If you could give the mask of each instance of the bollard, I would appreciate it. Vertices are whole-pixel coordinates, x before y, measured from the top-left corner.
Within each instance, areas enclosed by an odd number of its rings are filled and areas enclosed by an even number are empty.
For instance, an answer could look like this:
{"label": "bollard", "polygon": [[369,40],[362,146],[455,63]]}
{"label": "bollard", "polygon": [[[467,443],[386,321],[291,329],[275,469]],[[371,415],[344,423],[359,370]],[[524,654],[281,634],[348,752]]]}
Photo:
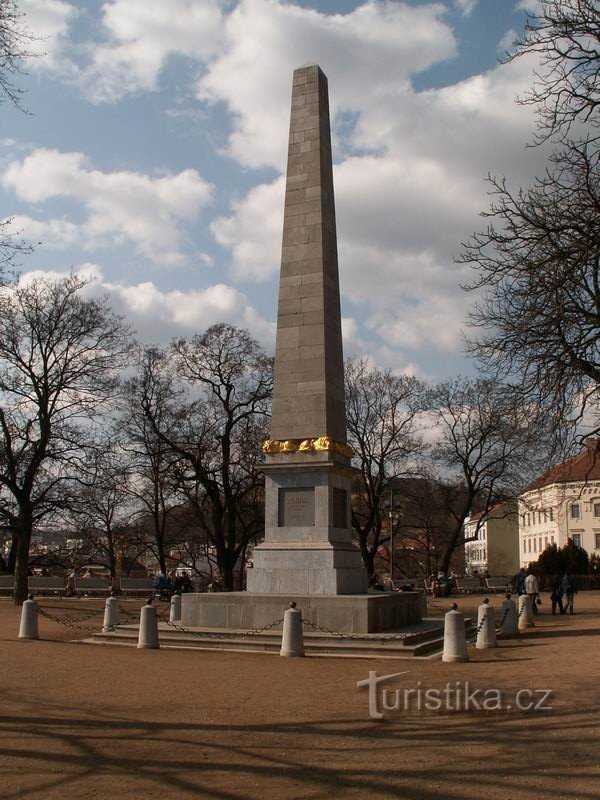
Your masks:
{"label": "bollard", "polygon": [[146,605],[141,608],[139,633],[137,648],[159,649],[158,626],[156,609],[152,604],[152,600],[150,597]]}
{"label": "bollard", "polygon": [[181,620],[181,615],[182,599],[180,594],[176,593],[171,598],[170,605],[170,609],[169,622],[174,623],[179,623]]}
{"label": "bollard", "polygon": [[507,638],[519,635],[517,606],[512,598],[510,593],[508,593],[502,603],[501,608],[501,625],[497,634],[503,638]]}
{"label": "bollard", "polygon": [[447,612],[445,616],[444,635],[444,640],[442,662],[461,662],[468,661],[466,642],[465,620],[463,614],[457,610],[457,604],[453,602],[451,611]]}
{"label": "bollard", "polygon": [[488,649],[497,647],[494,609],[489,604],[489,599],[485,598],[482,605],[478,607],[478,619],[477,628],[478,630],[476,644],[476,649]]}
{"label": "bollard", "polygon": [[105,606],[104,619],[102,629],[104,631],[113,631],[120,624],[120,609],[118,597],[114,596],[114,595],[106,599]]}
{"label": "bollard", "polygon": [[23,604],[18,638],[25,639],[39,639],[38,629],[37,606],[31,593]]}
{"label": "bollard", "polygon": [[531,599],[528,594],[519,595],[519,609],[518,626],[519,630],[524,630],[531,627],[534,627],[533,615],[531,603]]}
{"label": "bollard", "polygon": [[290,607],[284,613],[282,640],[280,655],[286,657],[304,657],[302,614],[301,610],[296,608],[296,602],[291,602]]}

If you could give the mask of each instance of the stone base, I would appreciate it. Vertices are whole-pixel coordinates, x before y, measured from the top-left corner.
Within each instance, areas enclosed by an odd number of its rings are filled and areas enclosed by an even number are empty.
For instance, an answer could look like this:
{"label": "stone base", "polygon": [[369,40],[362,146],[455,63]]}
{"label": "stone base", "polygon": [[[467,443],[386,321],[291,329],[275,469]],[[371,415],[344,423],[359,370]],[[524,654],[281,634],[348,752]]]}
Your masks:
{"label": "stone base", "polygon": [[346,633],[375,633],[402,628],[422,621],[421,593],[415,592],[388,593],[378,592],[361,595],[312,595],[300,594],[290,595],[254,594],[247,592],[227,593],[191,593],[182,595],[182,625],[188,627],[247,630],[265,626],[281,618],[291,602],[295,602],[303,614],[303,618],[332,631]]}
{"label": "stone base", "polygon": [[367,594],[368,580],[359,551],[348,544],[340,545],[328,543],[299,543],[264,543],[256,547],[253,554],[254,567],[247,570],[247,589],[250,594],[311,595]]}

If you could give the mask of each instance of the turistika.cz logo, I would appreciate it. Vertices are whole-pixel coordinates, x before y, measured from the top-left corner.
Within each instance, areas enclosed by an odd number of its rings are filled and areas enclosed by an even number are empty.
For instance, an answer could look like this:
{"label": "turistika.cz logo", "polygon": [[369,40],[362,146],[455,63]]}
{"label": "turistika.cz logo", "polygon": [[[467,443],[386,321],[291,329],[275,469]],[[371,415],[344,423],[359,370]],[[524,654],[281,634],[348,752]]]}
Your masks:
{"label": "turistika.cz logo", "polygon": [[382,687],[384,682],[410,674],[406,671],[387,675],[379,675],[374,671],[369,671],[369,678],[357,681],[357,688],[368,688],[368,705],[370,718],[380,720],[395,713],[409,713],[430,712],[439,713],[483,711],[517,711],[521,712],[550,711],[554,708],[550,704],[552,689],[535,689],[521,688],[510,694],[496,688],[475,688],[467,681],[450,681],[441,689],[424,687],[420,680],[413,686],[398,688]]}

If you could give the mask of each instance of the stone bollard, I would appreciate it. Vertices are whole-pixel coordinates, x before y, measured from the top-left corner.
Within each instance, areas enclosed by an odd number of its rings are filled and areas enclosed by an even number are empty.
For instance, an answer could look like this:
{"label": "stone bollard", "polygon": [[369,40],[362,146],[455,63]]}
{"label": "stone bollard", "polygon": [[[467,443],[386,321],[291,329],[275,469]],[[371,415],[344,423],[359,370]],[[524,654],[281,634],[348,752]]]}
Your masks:
{"label": "stone bollard", "polygon": [[280,655],[286,657],[300,657],[304,656],[302,613],[301,610],[296,608],[296,602],[291,602],[290,607],[284,613],[282,640]]}
{"label": "stone bollard", "polygon": [[457,604],[453,602],[451,611],[447,612],[445,616],[444,635],[444,640],[442,662],[461,662],[468,661],[466,642],[465,620],[463,614],[457,610]]}
{"label": "stone bollard", "polygon": [[488,649],[497,647],[494,609],[489,604],[489,599],[485,598],[482,605],[478,606],[478,619],[477,628],[478,630],[476,644],[476,649]]}
{"label": "stone bollard", "polygon": [[38,627],[37,606],[31,593],[23,604],[18,638],[25,639],[39,639]]}
{"label": "stone bollard", "polygon": [[503,638],[507,638],[517,636],[519,632],[517,607],[509,592],[501,604],[501,625],[497,634]]}
{"label": "stone bollard", "polygon": [[141,608],[139,633],[137,648],[159,649],[158,625],[156,609],[152,604],[152,598],[149,598],[146,605]]}
{"label": "stone bollard", "polygon": [[120,623],[120,606],[118,597],[114,596],[114,595],[106,599],[105,606],[104,619],[102,629],[104,631],[113,631]]}
{"label": "stone bollard", "polygon": [[533,614],[531,603],[531,599],[528,594],[519,595],[519,609],[518,626],[519,630],[524,630],[531,627],[534,627]]}
{"label": "stone bollard", "polygon": [[178,623],[181,621],[181,617],[182,599],[180,594],[176,593],[177,594],[172,595],[170,603],[170,610],[169,621],[172,623]]}

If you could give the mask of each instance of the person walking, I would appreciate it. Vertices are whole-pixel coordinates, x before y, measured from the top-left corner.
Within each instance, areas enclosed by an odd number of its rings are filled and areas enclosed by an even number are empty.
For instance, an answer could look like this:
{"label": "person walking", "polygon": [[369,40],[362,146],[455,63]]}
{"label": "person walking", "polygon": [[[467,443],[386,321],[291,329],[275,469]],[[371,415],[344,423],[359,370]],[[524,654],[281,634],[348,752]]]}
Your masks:
{"label": "person walking", "polygon": [[537,615],[539,612],[537,606],[537,600],[539,593],[539,587],[537,578],[533,572],[530,572],[525,579],[525,592],[529,597],[531,602],[532,612]]}
{"label": "person walking", "polygon": [[560,576],[553,581],[550,598],[552,606],[552,615],[556,615],[556,609],[558,608],[561,615],[565,613],[562,601],[563,596],[562,581]]}
{"label": "person walking", "polygon": [[564,608],[564,613],[566,614],[568,610],[571,615],[574,613],[574,595],[577,591],[575,577],[568,569],[562,579],[561,587],[566,597],[566,604]]}
{"label": "person walking", "polygon": [[525,587],[526,573],[522,567],[513,579],[513,588],[514,592],[518,597],[526,593]]}

